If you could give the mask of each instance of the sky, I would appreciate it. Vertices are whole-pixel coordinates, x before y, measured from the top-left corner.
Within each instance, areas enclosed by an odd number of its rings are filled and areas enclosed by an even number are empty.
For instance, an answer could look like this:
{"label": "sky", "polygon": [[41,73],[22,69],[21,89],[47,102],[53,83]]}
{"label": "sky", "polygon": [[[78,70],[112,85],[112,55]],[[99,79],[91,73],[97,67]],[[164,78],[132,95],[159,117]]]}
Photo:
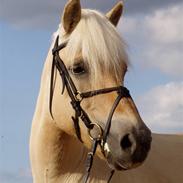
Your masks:
{"label": "sky", "polygon": [[[29,161],[29,139],[31,122],[39,89],[40,80],[42,69],[51,41],[51,36],[58,26],[64,5],[66,0],[7,0],[0,0],[0,182],[5,183],[32,183]],[[128,45],[128,52],[131,64],[125,79],[125,84],[129,89],[133,97],[143,119],[152,131],[158,133],[183,133],[183,33],[183,4],[182,0],[124,0],[124,14],[119,23],[118,30]],[[102,12],[107,12],[118,0],[81,0],[82,7],[87,8],[96,9]]]}

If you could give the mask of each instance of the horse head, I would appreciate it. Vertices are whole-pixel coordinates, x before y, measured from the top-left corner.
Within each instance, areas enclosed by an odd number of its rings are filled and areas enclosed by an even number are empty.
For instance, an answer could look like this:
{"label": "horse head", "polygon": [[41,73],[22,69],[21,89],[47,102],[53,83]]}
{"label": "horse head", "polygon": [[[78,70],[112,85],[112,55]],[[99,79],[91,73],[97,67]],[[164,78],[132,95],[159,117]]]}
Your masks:
{"label": "horse head", "polygon": [[[57,37],[59,35],[58,44],[65,42],[68,44],[63,49],[59,51],[59,56],[63,61],[67,71],[78,91],[82,92],[95,91],[102,88],[108,88],[120,86],[123,86],[125,74],[129,63],[125,48],[125,44],[118,32],[116,27],[123,11],[123,4],[119,2],[105,15],[97,11],[86,9],[81,9],[80,0],[71,0],[66,4],[62,18],[62,23],[58,30]],[[149,151],[151,142],[151,132],[145,124],[142,119],[131,96],[129,95],[124,95],[118,102],[111,118],[110,127],[103,145],[103,153],[99,147],[97,149],[97,154],[100,158],[105,159],[112,168],[119,170],[130,169],[139,165],[145,160]],[[115,101],[119,95],[116,91],[99,94],[89,98],[83,99],[80,105],[84,110],[92,122],[92,124],[98,124],[89,132],[94,135],[99,133],[99,127],[103,132]],[[75,136],[75,130],[71,116],[76,115],[70,103],[71,100],[67,90],[64,91],[63,95],[60,94],[61,88],[65,84],[60,81],[60,77],[57,76],[55,87],[53,103],[53,113],[54,119],[60,129],[61,129],[71,136]],[[79,118],[80,135],[84,145],[89,148],[91,147],[91,134],[88,134],[88,130]]]}

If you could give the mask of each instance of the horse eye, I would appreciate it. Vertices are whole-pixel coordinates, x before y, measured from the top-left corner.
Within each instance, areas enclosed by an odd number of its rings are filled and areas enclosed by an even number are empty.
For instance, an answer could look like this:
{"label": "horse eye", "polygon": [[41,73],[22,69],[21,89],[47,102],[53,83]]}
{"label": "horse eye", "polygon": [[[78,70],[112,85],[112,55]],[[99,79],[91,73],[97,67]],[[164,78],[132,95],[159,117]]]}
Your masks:
{"label": "horse eye", "polygon": [[79,64],[72,65],[74,66],[71,68],[72,75],[73,74],[77,75],[82,74],[86,72],[85,69],[84,64],[83,63],[79,63]]}

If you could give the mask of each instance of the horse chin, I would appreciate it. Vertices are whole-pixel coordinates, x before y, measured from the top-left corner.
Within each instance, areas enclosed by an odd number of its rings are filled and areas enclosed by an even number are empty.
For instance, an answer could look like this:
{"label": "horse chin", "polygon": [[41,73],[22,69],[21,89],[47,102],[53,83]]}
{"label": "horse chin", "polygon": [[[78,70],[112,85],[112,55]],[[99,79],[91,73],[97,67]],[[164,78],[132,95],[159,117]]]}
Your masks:
{"label": "horse chin", "polygon": [[131,165],[128,164],[121,161],[115,160],[115,158],[113,158],[111,154],[107,154],[109,155],[106,157],[108,165],[111,169],[117,170],[120,171],[124,171],[130,169],[131,169]]}
{"label": "horse chin", "polygon": [[107,157],[106,155],[106,159],[109,167],[114,170],[123,171],[129,170],[137,167],[141,165],[143,163],[134,163],[130,161],[129,162],[122,159],[119,160],[119,159],[113,157],[111,153],[109,153]]}
{"label": "horse chin", "polygon": [[108,160],[108,164],[110,168],[115,170],[122,171],[128,170],[129,168],[125,166],[118,162],[109,163],[109,162]]}
{"label": "horse chin", "polygon": [[130,170],[128,169],[134,168],[134,167],[131,162],[125,162],[124,160],[116,158],[112,155],[112,152],[111,152],[107,143],[105,143],[104,148],[104,154],[105,156],[109,167],[114,170],[123,171]]}

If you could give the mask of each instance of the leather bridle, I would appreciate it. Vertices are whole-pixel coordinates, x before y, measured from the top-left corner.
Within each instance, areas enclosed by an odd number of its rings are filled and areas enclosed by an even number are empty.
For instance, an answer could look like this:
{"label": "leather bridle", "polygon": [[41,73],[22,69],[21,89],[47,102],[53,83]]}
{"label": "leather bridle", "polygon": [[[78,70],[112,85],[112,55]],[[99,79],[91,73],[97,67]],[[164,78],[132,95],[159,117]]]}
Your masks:
{"label": "leather bridle", "polygon": [[[66,87],[69,96],[71,100],[71,104],[75,112],[75,116],[72,119],[74,123],[74,127],[78,138],[81,142],[83,142],[81,136],[80,128],[79,124],[79,120],[80,118],[85,125],[88,130],[88,133],[93,142],[91,150],[88,154],[87,160],[86,171],[86,175],[83,183],[87,183],[92,165],[97,146],[100,145],[102,153],[103,153],[105,157],[105,144],[107,140],[108,135],[110,131],[111,123],[113,115],[120,101],[123,97],[131,97],[129,93],[129,91],[126,87],[122,86],[113,87],[90,91],[81,93],[77,89],[63,61],[60,57],[59,55],[59,51],[66,47],[68,41],[65,42],[59,45],[58,43],[59,39],[59,36],[57,36],[53,50],[52,49],[53,59],[51,71],[50,92],[49,107],[50,113],[53,119],[52,108],[52,104],[54,89],[54,83],[55,69],[56,67],[61,77],[63,86],[61,94],[63,94]],[[114,102],[109,114],[106,125],[104,130],[99,124],[98,124],[91,121],[88,115],[85,111],[80,105],[83,99],[89,98],[98,95],[109,93],[111,93],[112,92],[117,92],[118,95]],[[94,127],[98,129],[98,135],[93,137],[91,131]],[[109,177],[108,182],[110,181],[114,172],[114,170],[111,171],[111,176]]]}

